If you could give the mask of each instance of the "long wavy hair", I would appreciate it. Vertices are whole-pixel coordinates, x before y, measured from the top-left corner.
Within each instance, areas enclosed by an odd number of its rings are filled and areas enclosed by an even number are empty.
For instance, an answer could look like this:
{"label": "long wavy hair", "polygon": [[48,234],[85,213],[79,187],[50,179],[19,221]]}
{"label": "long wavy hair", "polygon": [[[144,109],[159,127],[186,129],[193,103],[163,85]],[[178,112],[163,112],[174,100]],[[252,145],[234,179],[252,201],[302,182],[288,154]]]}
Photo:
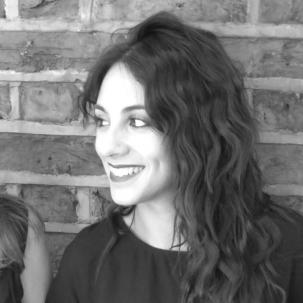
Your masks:
{"label": "long wavy hair", "polygon": [[0,271],[6,269],[13,267],[21,272],[24,268],[24,254],[26,246],[29,225],[35,231],[43,230],[43,223],[38,213],[29,205],[19,198],[7,195],[0,195]]}
{"label": "long wavy hair", "polygon": [[[188,254],[182,275],[182,302],[231,303],[247,303],[274,302],[276,292],[284,302],[284,292],[275,282],[273,269],[270,258],[280,241],[280,231],[268,214],[276,211],[273,203],[264,197],[262,177],[255,158],[254,146],[257,139],[256,123],[249,108],[242,76],[226,53],[216,36],[211,32],[188,25],[169,13],[160,12],[127,31],[121,31],[117,42],[104,51],[89,75],[79,104],[86,118],[90,113],[92,104],[96,102],[103,79],[110,68],[117,63],[124,64],[145,89],[145,107],[154,127],[168,137],[172,154],[176,160],[178,179],[178,198],[175,203],[178,225],[175,226],[175,232],[184,238],[188,246]],[[116,206],[110,212],[130,213],[134,207],[126,208]]]}

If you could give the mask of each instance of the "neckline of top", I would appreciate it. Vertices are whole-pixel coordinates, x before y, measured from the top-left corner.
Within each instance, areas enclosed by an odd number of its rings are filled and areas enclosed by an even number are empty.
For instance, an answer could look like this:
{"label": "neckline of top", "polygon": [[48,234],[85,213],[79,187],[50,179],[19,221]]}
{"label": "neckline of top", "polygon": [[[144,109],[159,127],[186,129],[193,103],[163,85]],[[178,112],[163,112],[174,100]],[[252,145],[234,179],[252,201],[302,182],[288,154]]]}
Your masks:
{"label": "neckline of top", "polygon": [[152,252],[167,255],[173,255],[177,256],[180,255],[182,256],[187,254],[187,251],[178,250],[164,249],[153,246],[144,241],[136,235],[126,223],[123,218],[124,217],[120,215],[119,218],[120,225],[123,231],[125,231],[136,244]]}

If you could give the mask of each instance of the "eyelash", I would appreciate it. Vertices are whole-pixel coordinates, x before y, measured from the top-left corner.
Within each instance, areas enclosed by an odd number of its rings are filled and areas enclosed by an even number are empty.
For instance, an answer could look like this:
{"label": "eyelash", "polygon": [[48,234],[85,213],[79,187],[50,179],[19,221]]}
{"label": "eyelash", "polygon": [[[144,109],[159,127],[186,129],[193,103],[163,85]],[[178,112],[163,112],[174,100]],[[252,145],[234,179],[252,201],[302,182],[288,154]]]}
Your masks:
{"label": "eyelash", "polygon": [[102,124],[107,120],[98,117],[94,117],[94,121],[95,121],[97,127],[103,127],[107,125]]}
{"label": "eyelash", "polygon": [[[132,117],[128,119],[129,121],[129,125],[134,128],[141,128],[148,127],[149,125],[149,123],[143,119],[134,117]],[[98,117],[94,117],[95,122],[97,127],[104,127],[109,125],[109,121],[108,123],[105,119]],[[143,123],[143,125],[137,126],[136,125],[136,121],[139,121]],[[108,124],[104,125],[104,122]]]}
{"label": "eyelash", "polygon": [[[130,118],[129,120],[130,122],[130,126],[137,128],[141,128],[149,126],[149,125],[145,120],[138,118],[132,117],[134,118]],[[136,125],[136,121],[139,121],[143,123],[143,125],[137,126]]]}

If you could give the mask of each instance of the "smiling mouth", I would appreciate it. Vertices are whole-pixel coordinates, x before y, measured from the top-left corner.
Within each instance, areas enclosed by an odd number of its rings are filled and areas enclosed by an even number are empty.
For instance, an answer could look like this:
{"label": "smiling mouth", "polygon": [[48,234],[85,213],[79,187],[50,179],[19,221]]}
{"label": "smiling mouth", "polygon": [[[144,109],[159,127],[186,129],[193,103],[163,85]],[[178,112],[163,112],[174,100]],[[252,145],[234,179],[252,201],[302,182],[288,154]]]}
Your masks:
{"label": "smiling mouth", "polygon": [[137,176],[145,167],[143,166],[124,166],[126,165],[120,166],[116,166],[110,165],[110,170],[109,179],[110,177],[111,181],[118,182],[126,181],[131,179]]}

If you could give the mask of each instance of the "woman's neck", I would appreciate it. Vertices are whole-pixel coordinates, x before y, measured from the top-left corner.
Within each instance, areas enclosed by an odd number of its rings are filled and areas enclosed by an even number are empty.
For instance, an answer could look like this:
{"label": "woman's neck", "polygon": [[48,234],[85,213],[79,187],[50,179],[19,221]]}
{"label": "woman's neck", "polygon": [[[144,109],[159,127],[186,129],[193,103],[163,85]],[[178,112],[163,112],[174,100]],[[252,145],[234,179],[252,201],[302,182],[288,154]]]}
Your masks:
{"label": "woman's neck", "polygon": [[146,203],[139,203],[135,209],[129,216],[125,217],[125,221],[135,235],[142,240],[148,244],[157,248],[169,250],[169,249],[176,250],[186,250],[185,246],[180,248],[178,247],[171,247],[178,244],[179,244],[180,240],[177,233],[177,228],[175,231],[175,222],[176,212],[174,206],[171,204],[167,204],[157,205]]}

